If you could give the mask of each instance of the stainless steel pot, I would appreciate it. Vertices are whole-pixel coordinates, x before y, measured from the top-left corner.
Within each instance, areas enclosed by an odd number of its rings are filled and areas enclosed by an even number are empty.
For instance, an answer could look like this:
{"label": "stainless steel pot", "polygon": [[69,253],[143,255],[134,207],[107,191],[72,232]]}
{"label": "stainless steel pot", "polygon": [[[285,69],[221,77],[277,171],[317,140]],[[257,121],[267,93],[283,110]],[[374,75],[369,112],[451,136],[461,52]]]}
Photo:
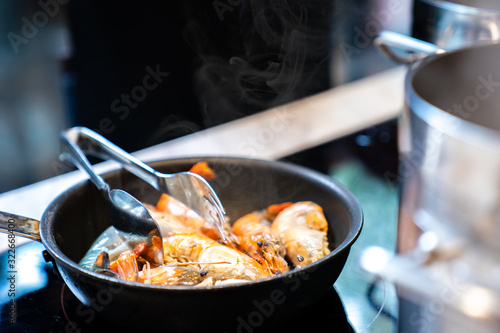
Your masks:
{"label": "stainless steel pot", "polygon": [[[405,105],[400,121],[399,136],[400,163],[398,175],[386,175],[390,177],[397,177],[400,185],[400,206],[398,226],[398,255],[385,263],[381,263],[377,273],[396,284],[399,297],[399,329],[406,332],[497,332],[500,321],[500,287],[498,283],[500,268],[500,137],[500,43],[480,43],[449,52],[425,42],[392,33],[382,33],[376,43],[382,51],[395,60],[409,65],[405,83]],[[395,46],[400,50],[411,51],[410,55],[396,51]]]}
{"label": "stainless steel pot", "polygon": [[[452,52],[425,56],[410,65],[405,84],[405,104],[400,129],[400,164],[398,177],[402,186],[402,217],[409,216],[421,229],[439,231],[443,234],[458,235],[475,240],[478,246],[486,246],[490,252],[500,253],[500,171],[500,44],[496,43],[479,44]],[[391,35],[382,35],[377,44],[385,46],[383,51],[388,52],[389,44],[385,42]],[[407,38],[412,44],[420,42]],[[407,44],[401,44],[401,48],[407,48]],[[429,52],[421,48],[422,53]]]}

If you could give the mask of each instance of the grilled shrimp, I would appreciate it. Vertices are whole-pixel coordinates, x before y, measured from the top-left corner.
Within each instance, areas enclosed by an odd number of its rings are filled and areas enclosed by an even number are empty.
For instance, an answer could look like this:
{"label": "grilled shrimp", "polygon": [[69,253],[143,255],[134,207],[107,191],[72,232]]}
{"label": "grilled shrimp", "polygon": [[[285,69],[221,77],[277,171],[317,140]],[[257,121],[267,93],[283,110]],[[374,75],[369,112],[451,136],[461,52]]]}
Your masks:
{"label": "grilled shrimp", "polygon": [[138,281],[148,284],[159,285],[194,285],[198,284],[202,281],[199,268],[194,265],[192,266],[163,265],[159,267],[153,268],[150,267],[149,263],[146,263],[138,275]]}
{"label": "grilled shrimp", "polygon": [[164,238],[163,246],[164,250],[165,263],[184,262],[197,262],[201,267],[200,276],[204,279],[211,278],[214,282],[224,280],[231,279],[254,280],[266,277],[270,275],[258,262],[246,255],[234,249],[219,243],[205,236],[192,233],[190,234],[177,234]]}
{"label": "grilled shrimp", "polygon": [[272,222],[281,211],[290,206],[294,203],[291,202],[283,202],[285,203],[278,204],[274,204],[269,206],[264,210],[265,218],[270,221]]}
{"label": "grilled shrimp", "polygon": [[204,178],[205,180],[209,181],[214,180],[217,176],[217,175],[214,170],[209,167],[207,162],[199,162],[192,166],[190,170],[189,171],[197,174]]}
{"label": "grilled shrimp", "polygon": [[[218,233],[197,213],[192,209],[180,201],[164,193],[163,192],[155,206],[147,205],[146,206],[160,227],[160,231],[163,237],[179,233],[184,233],[199,232],[215,240],[219,239]],[[217,175],[208,165],[206,162],[200,162],[192,166],[189,171],[197,174],[209,181],[214,179]]]}
{"label": "grilled shrimp", "polygon": [[287,256],[296,267],[302,267],[320,259],[330,253],[328,246],[327,234],[328,224],[320,206],[312,202],[307,201],[305,202],[298,202],[291,205],[280,212],[273,222],[271,228],[274,234],[285,244]]}
{"label": "grilled shrimp", "polygon": [[219,239],[217,232],[200,216],[193,210],[180,201],[164,193],[163,192],[155,207],[147,206],[152,214],[152,216],[157,222],[160,228],[160,231],[163,237],[179,233],[187,233],[198,232],[206,236],[215,240]]}
{"label": "grilled shrimp", "polygon": [[238,238],[238,247],[244,252],[260,263],[264,267],[274,274],[286,273],[289,269],[288,264],[284,258],[285,250],[276,236],[271,232],[271,222],[265,218],[265,212],[253,212],[242,217],[233,224],[233,232]]}
{"label": "grilled shrimp", "polygon": [[117,260],[113,261],[110,265],[110,269],[117,273],[120,279],[128,281],[137,281],[138,276],[137,255],[132,251],[126,251],[121,254]]}

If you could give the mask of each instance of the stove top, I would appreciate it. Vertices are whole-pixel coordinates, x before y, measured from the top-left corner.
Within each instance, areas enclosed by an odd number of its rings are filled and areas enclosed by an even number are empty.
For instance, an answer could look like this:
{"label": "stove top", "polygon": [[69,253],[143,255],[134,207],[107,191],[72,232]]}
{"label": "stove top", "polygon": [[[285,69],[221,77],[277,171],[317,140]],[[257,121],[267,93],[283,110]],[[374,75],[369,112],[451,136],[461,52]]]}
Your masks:
{"label": "stove top", "polygon": [[[55,273],[52,264],[44,262],[42,253],[44,249],[43,244],[36,242],[31,242],[16,248],[16,271],[14,280],[9,280],[8,259],[8,253],[0,254],[0,267],[2,272],[6,272],[7,278],[0,279],[0,332],[55,332],[59,333],[74,332],[82,333],[91,332],[105,332],[116,331],[118,328],[103,318],[96,316],[92,318],[87,315],[83,316],[86,308],[72,293]],[[319,302],[303,312],[300,318],[288,324],[269,328],[264,331],[258,331],[253,328],[242,328],[242,331],[254,332],[281,331],[286,330],[291,332],[304,331],[354,332],[347,319],[345,310],[341,300],[333,286]],[[124,333],[129,332],[125,327],[118,330]]]}

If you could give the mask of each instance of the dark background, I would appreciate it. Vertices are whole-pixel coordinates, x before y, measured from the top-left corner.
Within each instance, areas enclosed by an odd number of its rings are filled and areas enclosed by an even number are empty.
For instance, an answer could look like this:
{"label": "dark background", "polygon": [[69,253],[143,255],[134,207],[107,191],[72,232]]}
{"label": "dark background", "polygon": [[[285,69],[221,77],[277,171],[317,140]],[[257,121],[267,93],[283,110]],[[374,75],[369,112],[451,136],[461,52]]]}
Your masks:
{"label": "dark background", "polygon": [[[101,130],[107,137],[127,150],[133,151],[202,129],[229,121],[324,90],[329,87],[329,70],[332,48],[332,21],[335,4],[331,0],[286,2],[273,0],[225,1],[144,1],[139,4],[135,1],[73,1],[68,4],[68,20],[74,47],[74,55],[70,62],[75,77],[73,110],[75,123]],[[158,69],[169,75],[143,99],[141,88],[147,67]],[[122,111],[118,112],[111,104],[117,99],[121,100]],[[126,105],[123,94],[131,95],[132,102]],[[100,126],[103,118],[109,119],[110,126]]]}
{"label": "dark background", "polygon": [[[65,172],[58,161],[60,130],[71,126],[82,125],[98,131],[111,140],[131,152],[317,93],[330,88],[386,69],[392,65],[375,51],[371,43],[378,30],[384,28],[405,32],[410,0],[396,1],[401,7],[396,15],[380,15],[395,2],[388,0],[337,0],[281,1],[275,0],[151,1],[44,0],[4,0],[0,5],[0,141],[0,193]],[[321,151],[298,158],[298,162],[319,160],[327,148],[322,146]],[[150,72],[161,72],[160,82],[154,80]]]}

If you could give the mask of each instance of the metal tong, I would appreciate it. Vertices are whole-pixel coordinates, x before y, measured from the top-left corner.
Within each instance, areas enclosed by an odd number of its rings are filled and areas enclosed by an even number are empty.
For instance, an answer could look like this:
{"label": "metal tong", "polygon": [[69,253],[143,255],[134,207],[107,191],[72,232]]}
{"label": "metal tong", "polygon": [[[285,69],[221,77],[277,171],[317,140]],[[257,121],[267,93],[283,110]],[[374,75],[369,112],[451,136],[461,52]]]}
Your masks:
{"label": "metal tong", "polygon": [[148,165],[126,152],[97,133],[85,127],[74,127],[66,130],[66,134],[71,136],[80,147],[84,147],[87,154],[103,159],[112,159],[122,164],[125,169],[142,179],[159,191],[168,194],[173,197],[182,202],[195,211],[211,225],[222,240],[226,240],[223,230],[224,218],[225,211],[216,193],[207,181],[199,175],[188,171],[171,174],[160,173]]}

